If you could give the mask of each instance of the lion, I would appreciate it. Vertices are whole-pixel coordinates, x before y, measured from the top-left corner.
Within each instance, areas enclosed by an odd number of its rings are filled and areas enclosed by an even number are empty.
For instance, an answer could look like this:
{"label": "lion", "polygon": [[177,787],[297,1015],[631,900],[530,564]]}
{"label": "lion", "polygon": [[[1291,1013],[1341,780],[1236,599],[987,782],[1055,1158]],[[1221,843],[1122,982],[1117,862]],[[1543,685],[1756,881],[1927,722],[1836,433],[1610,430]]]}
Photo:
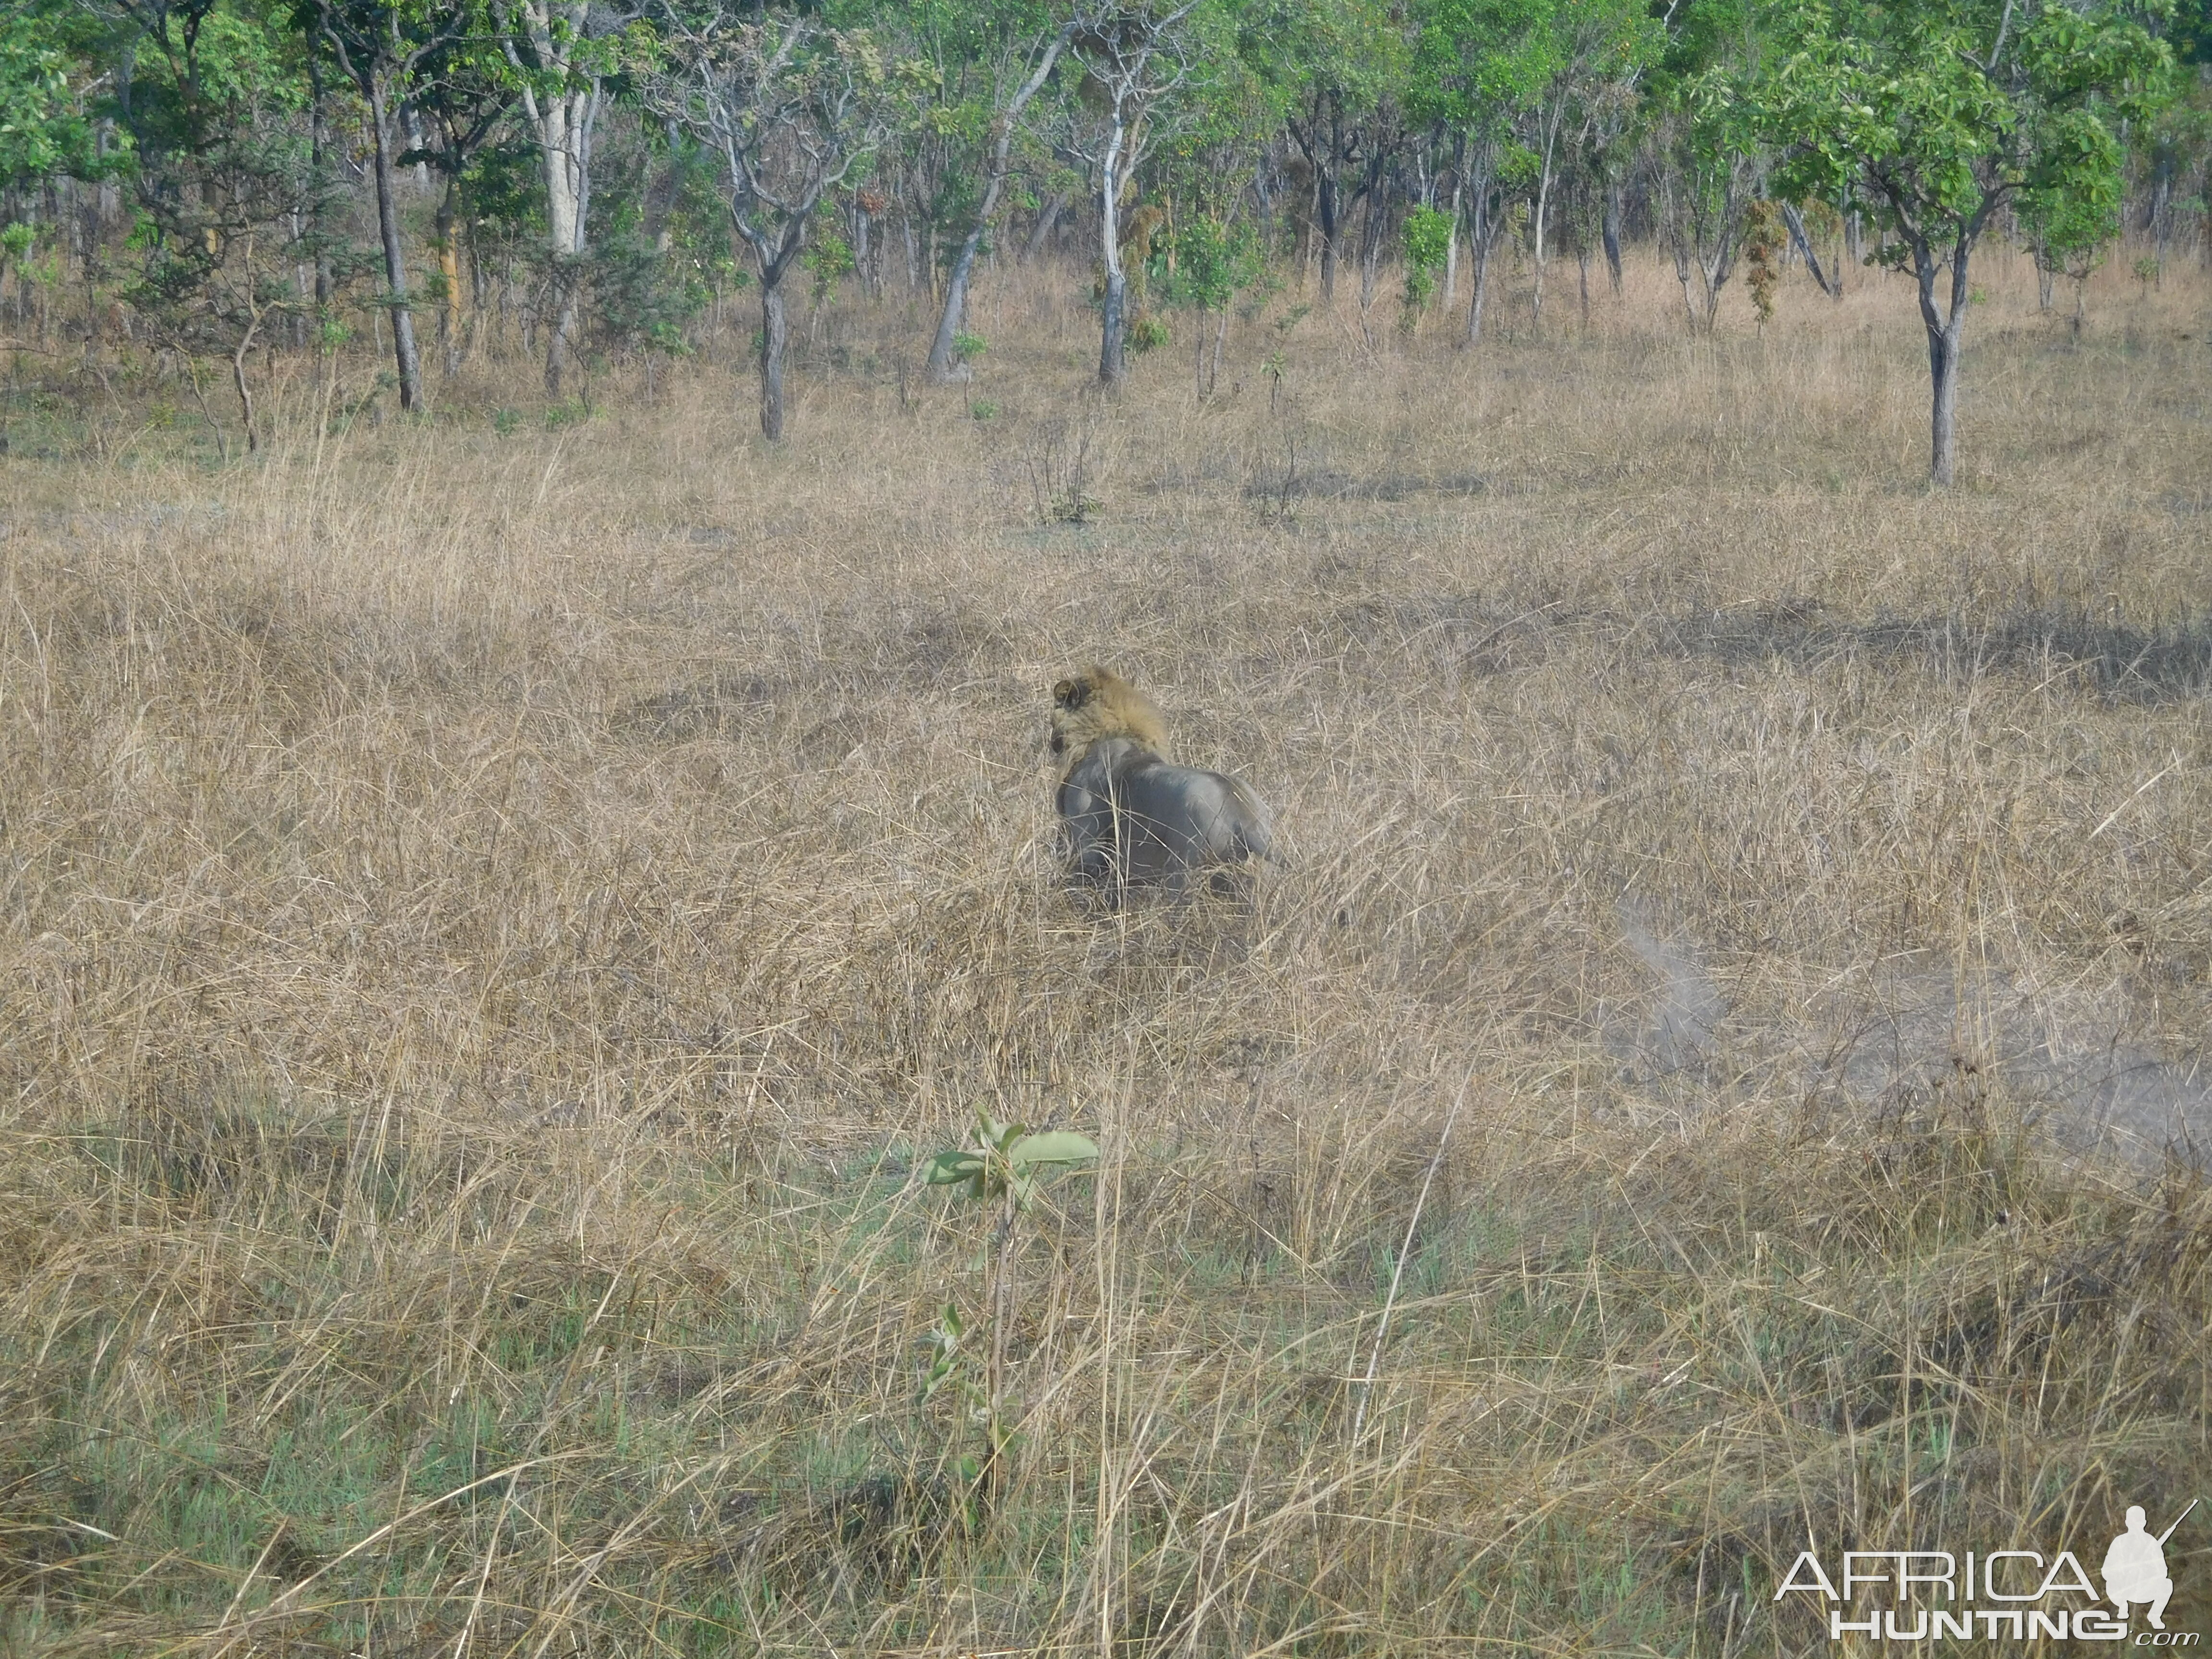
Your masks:
{"label": "lion", "polygon": [[1112,671],[1095,666],[1054,686],[1050,742],[1053,754],[1068,757],[1056,794],[1058,811],[1068,837],[1069,867],[1079,879],[1116,890],[1134,883],[1158,884],[1180,897],[1196,871],[1274,860],[1273,815],[1250,787],[1233,776],[1174,763],[1169,757],[1165,720],[1148,697]]}

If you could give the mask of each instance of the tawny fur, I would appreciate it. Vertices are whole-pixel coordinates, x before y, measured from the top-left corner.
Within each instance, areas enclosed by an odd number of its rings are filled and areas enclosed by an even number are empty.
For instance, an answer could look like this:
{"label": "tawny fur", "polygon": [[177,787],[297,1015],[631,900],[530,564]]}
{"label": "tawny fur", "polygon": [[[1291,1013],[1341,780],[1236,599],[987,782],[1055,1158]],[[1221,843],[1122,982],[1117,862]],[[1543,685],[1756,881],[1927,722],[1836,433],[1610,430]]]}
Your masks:
{"label": "tawny fur", "polygon": [[1104,666],[1094,665],[1080,675],[1061,680],[1054,686],[1051,729],[1051,751],[1064,760],[1063,776],[1075,768],[1092,743],[1105,738],[1128,738],[1164,759],[1170,755],[1165,720],[1157,706],[1133,684]]}
{"label": "tawny fur", "polygon": [[1149,698],[1109,671],[1097,666],[1055,686],[1051,747],[1067,759],[1056,796],[1073,875],[1114,891],[1133,883],[1161,885],[1179,895],[1200,867],[1231,867],[1273,858],[1272,817],[1264,803],[1241,779],[1173,763],[1164,758],[1164,720]]}

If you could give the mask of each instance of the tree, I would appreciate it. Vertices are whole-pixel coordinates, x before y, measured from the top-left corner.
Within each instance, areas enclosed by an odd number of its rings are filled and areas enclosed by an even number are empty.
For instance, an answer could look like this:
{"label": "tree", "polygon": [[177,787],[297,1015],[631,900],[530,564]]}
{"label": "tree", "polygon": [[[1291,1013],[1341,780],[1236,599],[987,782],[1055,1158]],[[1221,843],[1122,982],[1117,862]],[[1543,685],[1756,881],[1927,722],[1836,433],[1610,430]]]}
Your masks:
{"label": "tree", "polygon": [[672,67],[652,75],[646,87],[649,103],[714,149],[723,162],[725,198],[732,228],[755,255],[762,299],[760,420],[770,441],[782,437],[784,360],[787,335],[783,283],[806,246],[810,227],[828,193],[844,184],[877,149],[886,133],[889,78],[877,45],[866,33],[830,30],[812,18],[780,9],[748,21],[738,12],[715,9],[694,21],[671,19]]}
{"label": "tree", "polygon": [[[506,131],[518,95],[497,50],[471,38],[455,42],[426,63],[411,100],[418,112],[428,118],[438,140],[433,148],[409,153],[403,160],[424,161],[440,174],[444,183],[434,222],[434,237],[440,272],[440,337],[444,379],[458,375],[464,352],[459,245],[459,229],[465,182],[476,159]],[[549,390],[558,396],[557,376],[549,374]]]}
{"label": "tree", "polygon": [[1518,136],[1522,117],[1536,102],[1538,66],[1508,27],[1512,13],[1496,0],[1422,0],[1408,100],[1416,119],[1440,124],[1458,139],[1460,212],[1475,262],[1465,338],[1470,346],[1480,339],[1492,255],[1514,216],[1516,200],[1536,173],[1536,158]]}
{"label": "tree", "polygon": [[1385,0],[1279,0],[1255,9],[1243,20],[1243,54],[1287,109],[1286,131],[1312,173],[1314,225],[1319,234],[1322,303],[1332,302],[1346,222],[1364,200],[1372,208],[1399,141],[1409,63],[1409,38],[1405,19]]}
{"label": "tree", "polygon": [[1661,44],[1659,26],[1637,0],[1506,0],[1495,8],[1522,61],[1517,73],[1534,84],[1536,92],[1524,141],[1537,157],[1535,191],[1531,218],[1534,276],[1531,317],[1540,323],[1546,273],[1546,241],[1553,186],[1562,170],[1561,137],[1594,119],[1614,88],[1630,87]]}
{"label": "tree", "polygon": [[106,52],[131,71],[117,76],[112,113],[131,140],[139,216],[133,242],[143,263],[125,292],[149,332],[175,352],[194,395],[227,456],[228,443],[208,405],[195,360],[213,350],[228,359],[249,451],[258,441],[247,362],[253,350],[268,345],[271,321],[313,309],[313,295],[287,276],[320,239],[326,180],[314,167],[304,120],[308,93],[300,38],[264,11],[202,0],[121,0],[102,19],[115,30]]}
{"label": "tree", "polygon": [[983,64],[988,89],[981,97],[984,189],[947,277],[944,301],[924,375],[933,385],[953,379],[957,367],[957,344],[972,270],[995,216],[1011,166],[1013,143],[1026,109],[1050,78],[1077,26],[1073,15],[1055,18],[1024,0],[1016,0],[996,13],[978,8],[964,14],[986,27],[986,33],[972,43],[971,52]]}
{"label": "tree", "polygon": [[1778,11],[1791,50],[1747,84],[1711,76],[1699,90],[1710,102],[1743,101],[1787,157],[1777,177],[1786,195],[1827,198],[1869,213],[1884,234],[1877,256],[1885,265],[1912,271],[1928,346],[1931,380],[1931,479],[1946,487],[1954,480],[1956,416],[1964,323],[1971,303],[1970,260],[1982,234],[2008,201],[2081,204],[2116,198],[2121,185],[2120,125],[2154,114],[2167,82],[2172,54],[2130,8],[2106,0],[1928,0],[1907,8],[1875,0],[1787,0]]}
{"label": "tree", "polygon": [[64,173],[84,179],[100,176],[105,167],[97,155],[92,124],[84,107],[84,75],[72,86],[76,60],[58,39],[54,20],[26,5],[0,18],[0,190],[18,190]]}
{"label": "tree", "polygon": [[2106,251],[2120,232],[2118,191],[2051,192],[2022,191],[2016,215],[2027,235],[2038,272],[2039,308],[2049,310],[2056,277],[2064,275],[2074,283],[2075,304],[2072,321],[2073,332],[2078,337],[2084,319],[2086,282],[2104,261]]}
{"label": "tree", "polygon": [[[1519,183],[1528,196],[1534,277],[1532,313],[1540,322],[1544,294],[1547,236],[1556,186],[1576,150],[1594,143],[1611,147],[1626,125],[1625,109],[1639,75],[1657,54],[1662,28],[1636,0],[1421,0],[1414,77],[1414,106],[1424,117],[1441,121],[1467,140],[1470,228],[1477,261],[1475,295],[1470,307],[1468,339],[1478,334],[1490,249],[1507,218],[1507,183]],[[1603,180],[1607,155],[1592,155],[1579,168]]]}
{"label": "tree", "polygon": [[2145,212],[2155,256],[2162,264],[2178,232],[2185,244],[2193,233],[2203,260],[2212,264],[2212,237],[2205,236],[2208,196],[2212,194],[2212,3],[2198,0],[2193,19],[2176,18],[2172,33],[2177,55],[2184,59],[2177,94],[2138,135],[2147,173]]}
{"label": "tree", "polygon": [[1758,157],[1740,131],[1713,117],[1711,109],[1676,106],[1665,108],[1652,129],[1650,155],[1656,190],[1657,218],[1674,264],[1692,333],[1713,330],[1723,290],[1731,276],[1743,237],[1747,212],[1757,195]]}
{"label": "tree", "polygon": [[1752,87],[1775,45],[1771,27],[1780,18],[1759,0],[1701,0],[1677,10],[1665,52],[1652,77],[1645,150],[1654,183],[1659,228],[1673,257],[1690,331],[1711,332],[1724,288],[1745,246],[1747,221],[1767,178],[1771,160],[1761,127],[1744,95],[1714,95],[1714,88]]}
{"label": "tree", "polygon": [[[1217,384],[1225,340],[1229,307],[1237,292],[1251,285],[1261,274],[1261,253],[1248,227],[1194,211],[1178,227],[1171,244],[1176,255],[1176,269],[1163,290],[1169,301],[1188,307],[1194,313],[1193,358],[1197,400],[1204,402]],[[1214,321],[1209,367],[1206,322],[1211,313]]]}
{"label": "tree", "polygon": [[1121,199],[1160,131],[1158,106],[1195,75],[1199,46],[1190,23],[1200,0],[1165,8],[1144,0],[1127,4],[1095,3],[1079,13],[1069,51],[1085,76],[1075,100],[1079,108],[1060,146],[1064,158],[1085,168],[1097,192],[1104,281],[1102,299],[1102,340],[1098,379],[1108,386],[1119,386],[1127,375],[1124,334],[1127,284],[1119,222]]}
{"label": "tree", "polygon": [[471,9],[441,0],[307,0],[303,17],[367,105],[370,120],[380,240],[383,254],[401,409],[413,411],[423,404],[422,373],[413,322],[393,173],[403,146],[399,109],[420,67],[465,35],[474,18]]}
{"label": "tree", "polygon": [[1203,97],[1188,103],[1162,156],[1170,211],[1168,228],[1151,243],[1161,267],[1152,292],[1193,313],[1193,365],[1197,398],[1203,402],[1215,389],[1224,351],[1230,307],[1237,294],[1261,282],[1266,274],[1264,242],[1246,215],[1248,203],[1258,201],[1266,147],[1281,130],[1282,108],[1273,90],[1239,55],[1209,56]]}
{"label": "tree", "polygon": [[502,46],[519,87],[520,100],[539,147],[544,172],[554,317],[548,336],[544,379],[549,395],[558,398],[576,330],[581,264],[587,252],[592,147],[607,99],[605,76],[617,66],[622,33],[638,15],[580,0],[498,0]]}

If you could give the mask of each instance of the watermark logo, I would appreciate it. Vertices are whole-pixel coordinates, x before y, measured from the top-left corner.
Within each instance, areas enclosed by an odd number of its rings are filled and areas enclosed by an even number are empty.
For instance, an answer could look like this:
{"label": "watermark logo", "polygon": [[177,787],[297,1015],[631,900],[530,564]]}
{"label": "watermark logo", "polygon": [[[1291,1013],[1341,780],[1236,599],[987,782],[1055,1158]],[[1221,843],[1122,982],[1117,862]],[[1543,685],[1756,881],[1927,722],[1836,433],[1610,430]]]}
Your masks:
{"label": "watermark logo", "polygon": [[[2199,1632],[2167,1631],[2163,1618],[2174,1589],[2163,1547],[2200,1500],[2193,1500],[2163,1532],[2152,1535],[2141,1505],[2126,1509],[2126,1530],[2112,1540],[2100,1565],[2101,1592],[2074,1552],[2063,1549],[2048,1563],[2039,1552],[2016,1549],[1957,1554],[1944,1551],[1845,1552],[1833,1576],[1811,1548],[1801,1553],[1774,1595],[1777,1602],[1795,1592],[1826,1601],[1831,1641],[1854,1634],[1884,1641],[2041,1639],[2125,1642],[2147,1648],[2197,1646]],[[1888,1601],[1889,1607],[1857,1607],[1863,1595]],[[2133,1630],[2136,1608],[2144,1609],[2147,1629]]]}
{"label": "watermark logo", "polygon": [[2174,1589],[2164,1562],[2163,1546],[2187,1511],[2163,1533],[2154,1538],[2146,1530],[2146,1511],[2140,1506],[2131,1506],[2125,1511],[2126,1531],[2112,1540],[2103,1560],[2102,1573],[2108,1597],[2124,1623],[2130,1617],[2130,1604],[2141,1602],[2148,1607],[2148,1621],[2153,1631],[2165,1631],[2163,1614]]}

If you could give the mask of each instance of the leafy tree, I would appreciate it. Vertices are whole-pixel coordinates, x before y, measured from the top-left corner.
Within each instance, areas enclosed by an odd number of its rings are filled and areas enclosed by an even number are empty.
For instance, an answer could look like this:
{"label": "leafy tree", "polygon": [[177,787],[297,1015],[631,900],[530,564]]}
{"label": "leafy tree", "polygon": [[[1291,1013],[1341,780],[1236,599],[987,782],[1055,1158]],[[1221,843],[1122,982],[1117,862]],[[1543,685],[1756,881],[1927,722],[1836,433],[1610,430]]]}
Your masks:
{"label": "leafy tree", "polygon": [[1734,272],[1749,209],[1759,194],[1761,148],[1741,114],[1741,106],[1713,100],[1696,102],[1667,100],[1652,126],[1649,144],[1660,229],[1671,252],[1691,331],[1711,332],[1723,290]]}
{"label": "leafy tree", "polygon": [[1320,238],[1320,276],[1323,304],[1332,301],[1346,222],[1364,201],[1373,228],[1377,202],[1401,137],[1413,46],[1407,21],[1390,0],[1267,0],[1243,20],[1243,54],[1287,109],[1286,131],[1312,173],[1315,227]]}
{"label": "leafy tree", "polygon": [[[426,150],[407,152],[402,161],[425,162],[439,173],[444,184],[434,222],[434,240],[439,268],[440,330],[443,378],[458,374],[466,345],[462,327],[462,289],[459,255],[460,228],[468,175],[481,155],[506,136],[519,94],[497,50],[476,35],[455,40],[424,62],[410,98],[415,108],[431,121],[438,143]],[[550,388],[558,394],[557,377]]]}
{"label": "leafy tree", "polygon": [[1690,332],[1711,331],[1744,240],[1747,222],[1768,174],[1771,159],[1747,88],[1754,84],[1781,17],[1765,0],[1692,0],[1672,13],[1665,46],[1650,74],[1642,127],[1642,153],[1652,185],[1656,226],[1674,262]]}
{"label": "leafy tree", "polygon": [[301,19],[360,94],[369,112],[376,204],[402,410],[420,409],[424,397],[408,282],[394,172],[404,147],[399,120],[401,106],[422,69],[462,40],[477,19],[472,9],[445,0],[302,0]]}
{"label": "leafy tree", "polygon": [[1417,119],[1437,124],[1455,136],[1459,157],[1461,210],[1475,263],[1466,336],[1470,345],[1480,337],[1491,259],[1498,241],[1514,221],[1516,203],[1535,179],[1538,157],[1522,139],[1524,118],[1537,102],[1541,59],[1517,46],[1518,38],[1509,26],[1515,15],[1493,0],[1422,0],[1408,101]]}
{"label": "leafy tree", "polygon": [[960,360],[957,347],[973,268],[999,208],[1012,163],[1015,140],[1026,110],[1050,79],[1078,25],[1074,13],[1052,10],[1030,0],[1003,0],[994,6],[954,7],[950,29],[933,31],[940,37],[952,32],[966,57],[980,69],[975,94],[958,106],[935,111],[941,129],[973,131],[981,164],[982,188],[971,206],[966,233],[947,275],[944,300],[925,371],[927,380],[939,385],[957,376]]}
{"label": "leafy tree", "polygon": [[1435,292],[1436,273],[1443,264],[1455,233],[1451,215],[1428,207],[1416,206],[1409,210],[1401,230],[1405,272],[1404,313],[1409,327]]}
{"label": "leafy tree", "polygon": [[1119,219],[1121,200],[1150,150],[1165,134],[1161,106],[1177,91],[1202,75],[1203,53],[1198,18],[1201,0],[1164,7],[1148,0],[1093,0],[1079,14],[1069,51],[1082,76],[1059,147],[1064,159],[1085,169],[1097,194],[1104,273],[1099,380],[1109,386],[1120,386],[1126,375],[1125,329],[1127,283]]}
{"label": "leafy tree", "polygon": [[150,331],[176,352],[194,394],[226,453],[228,444],[207,404],[195,359],[210,349],[228,357],[249,450],[258,442],[247,363],[252,350],[267,346],[273,320],[312,311],[315,301],[295,278],[301,258],[318,250],[331,181],[317,169],[304,118],[310,96],[301,41],[276,15],[225,0],[125,0],[98,15],[111,30],[102,52],[117,68],[112,112],[131,137],[138,213],[130,245],[142,263],[125,295]]}
{"label": "leafy tree", "polygon": [[2106,0],[1925,0],[1907,8],[1875,0],[1784,0],[1777,13],[1790,49],[1747,87],[1709,79],[1702,94],[1715,103],[1741,101],[1787,155],[1777,176],[1787,195],[1833,199],[1870,214],[1885,237],[1876,257],[1915,276],[1931,373],[1931,477],[1941,486],[1954,482],[1959,374],[1973,250],[1996,213],[2012,200],[2047,213],[2117,200],[2122,182],[2119,125],[2154,113],[2166,84],[2172,54],[2130,8]]}
{"label": "leafy tree", "polygon": [[592,150],[599,123],[608,104],[608,78],[621,68],[624,42],[641,13],[580,0],[495,0],[501,46],[514,75],[522,106],[539,148],[544,169],[546,213],[555,315],[548,337],[544,375],[548,395],[558,398],[575,336],[583,262],[587,252]]}
{"label": "leafy tree", "polygon": [[1255,201],[1266,149],[1282,130],[1283,107],[1278,94],[1237,52],[1207,50],[1202,83],[1191,89],[1171,132],[1160,147],[1158,166],[1169,210],[1165,228],[1150,241],[1155,272],[1148,280],[1151,289],[1167,303],[1192,311],[1194,373],[1199,400],[1210,397],[1217,383],[1225,347],[1230,308],[1237,295],[1267,281],[1266,249],[1248,210]]}
{"label": "leafy tree", "polygon": [[[657,360],[690,353],[685,326],[711,299],[710,276],[714,265],[727,265],[732,237],[713,172],[714,160],[679,129],[653,132],[649,122],[619,126],[609,137],[629,140],[600,146],[596,161],[606,203],[595,229],[589,262],[592,319],[608,344],[642,353],[650,389]],[[817,303],[841,264],[844,246],[831,232],[817,228],[802,260],[816,276]]]}
{"label": "leafy tree", "polygon": [[695,19],[671,18],[671,63],[646,82],[649,103],[716,151],[723,164],[726,201],[732,228],[756,258],[763,318],[759,353],[762,431],[772,441],[782,436],[784,361],[787,336],[783,282],[805,250],[819,205],[866,163],[887,131],[891,79],[874,39],[864,32],[834,31],[806,15],[777,9],[751,21],[741,11],[715,9]]}
{"label": "leafy tree", "polygon": [[1659,26],[1638,0],[1501,0],[1491,8],[1505,49],[1516,60],[1511,76],[1535,94],[1526,108],[1523,141],[1537,160],[1531,218],[1534,278],[1531,314],[1540,322],[1546,275],[1546,240],[1554,188],[1566,159],[1561,139],[1571,145],[1589,135],[1600,112],[1611,105],[1656,56],[1662,40]]}
{"label": "leafy tree", "polygon": [[2074,282],[2075,302],[2072,326],[2078,336],[2083,319],[2087,281],[2103,263],[2107,250],[2120,233],[2118,192],[2099,191],[2074,193],[2029,190],[2021,192],[2016,212],[2038,270],[2040,307],[2048,310],[2056,278],[2063,275]]}
{"label": "leafy tree", "polygon": [[2178,95],[2141,132],[2140,141],[2148,172],[2145,209],[2155,255],[2162,261],[2176,233],[2195,232],[2201,257],[2212,263],[2212,236],[2208,236],[2207,201],[2212,191],[2212,0],[2197,0],[2193,27],[2178,20],[2172,38],[2185,64]]}
{"label": "leafy tree", "polygon": [[[1249,225],[1197,212],[1186,217],[1177,228],[1171,243],[1176,265],[1161,286],[1162,297],[1195,313],[1193,341],[1195,388],[1198,399],[1204,402],[1217,385],[1225,339],[1228,309],[1237,294],[1258,281],[1263,272],[1261,251]],[[1214,319],[1209,368],[1207,319],[1210,313]]]}
{"label": "leafy tree", "polygon": [[62,20],[49,7],[25,5],[12,9],[0,18],[0,189],[18,190],[64,173],[85,179],[100,176],[114,164],[100,158],[86,105],[87,83],[97,78],[63,38]]}

